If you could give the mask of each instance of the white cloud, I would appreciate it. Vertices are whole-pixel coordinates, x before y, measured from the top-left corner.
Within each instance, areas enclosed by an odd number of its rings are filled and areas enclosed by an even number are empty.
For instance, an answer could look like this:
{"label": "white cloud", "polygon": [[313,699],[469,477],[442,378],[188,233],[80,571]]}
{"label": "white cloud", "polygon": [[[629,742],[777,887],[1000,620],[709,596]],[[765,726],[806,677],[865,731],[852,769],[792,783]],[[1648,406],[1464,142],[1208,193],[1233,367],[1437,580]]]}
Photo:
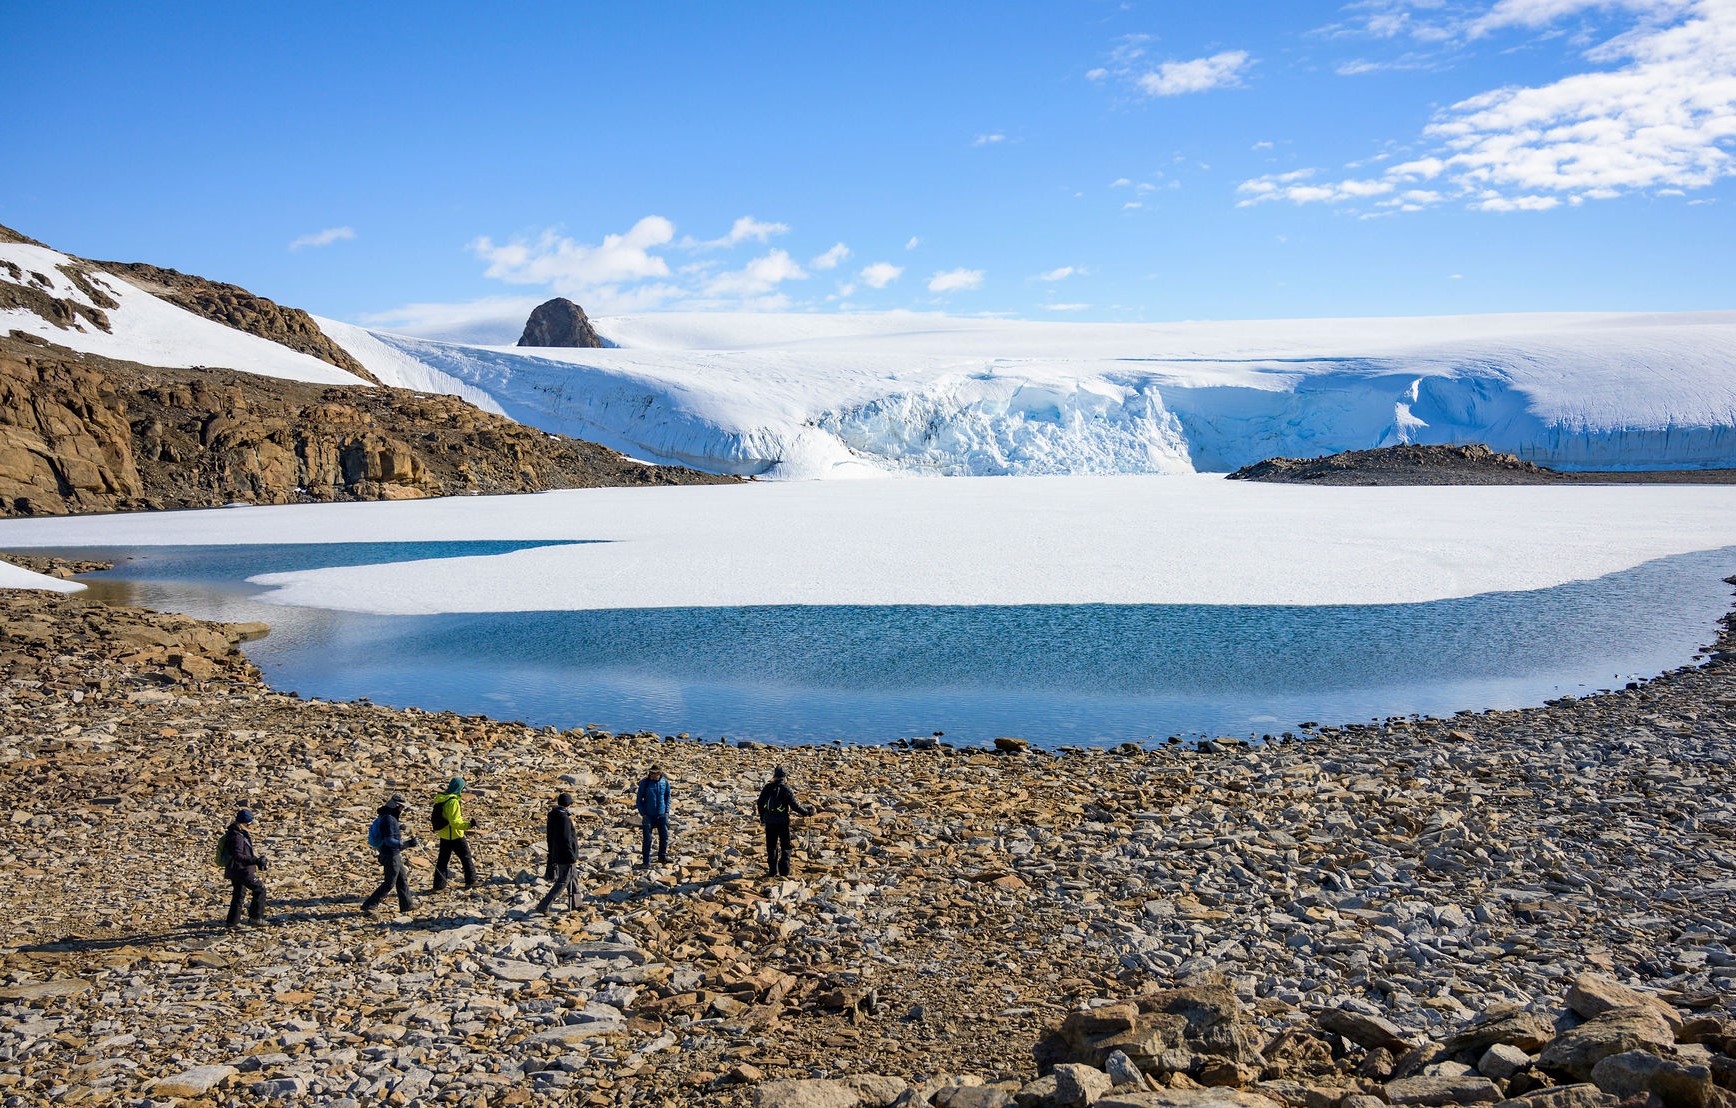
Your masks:
{"label": "white cloud", "polygon": [[742,269],[726,272],[711,280],[704,288],[706,295],[745,298],[764,297],[785,281],[806,279],[809,275],[783,249],[777,249],[747,263]]}
{"label": "white cloud", "polygon": [[791,228],[785,223],[760,221],[751,216],[742,216],[735,220],[729,232],[720,238],[709,240],[684,239],[681,245],[690,249],[727,249],[748,241],[767,243],[772,236],[786,234]]}
{"label": "white cloud", "polygon": [[904,248],[907,251],[914,251],[920,244],[922,240],[919,236],[912,236],[906,242]]}
{"label": "white cloud", "polygon": [[1113,181],[1109,187],[1114,188],[1130,187],[1133,182],[1128,178],[1124,177],[1120,177]]}
{"label": "white cloud", "polygon": [[904,271],[903,267],[893,265],[887,262],[876,262],[865,267],[859,274],[861,280],[871,288],[880,289],[899,279]]}
{"label": "white cloud", "polygon": [[822,254],[811,259],[810,266],[816,270],[830,270],[835,268],[843,261],[849,257],[851,252],[845,244],[839,242]]}
{"label": "white cloud", "polygon": [[1092,305],[1084,303],[1051,303],[1043,306],[1045,310],[1055,312],[1072,312],[1088,310]]}
{"label": "white cloud", "polygon": [[320,231],[298,237],[289,244],[288,249],[293,252],[312,247],[324,247],[340,241],[354,240],[357,236],[352,227],[343,226],[324,229]]}
{"label": "white cloud", "polygon": [[1157,69],[1137,76],[1135,85],[1148,96],[1165,97],[1206,91],[1216,88],[1240,85],[1240,76],[1251,59],[1247,51],[1235,50],[1187,61],[1163,62]]}
{"label": "white cloud", "polygon": [[1500,0],[1474,27],[1534,26],[1593,7],[1618,7],[1635,21],[1629,31],[1586,52],[1588,62],[1606,65],[1536,87],[1508,86],[1471,97],[1442,110],[1421,137],[1433,146],[1419,157],[1388,169],[1381,179],[1317,184],[1270,176],[1243,182],[1241,206],[1270,201],[1354,203],[1421,179],[1431,182],[1430,197],[1408,201],[1416,207],[1455,200],[1484,211],[1535,211],[1645,191],[1705,188],[1736,171],[1736,5],[1729,0],[1620,0],[1614,5],[1582,0]]}
{"label": "white cloud", "polygon": [[1089,80],[1094,82],[1101,81],[1107,77],[1109,72],[1105,67],[1097,67],[1086,72],[1085,77]]}
{"label": "white cloud", "polygon": [[1085,275],[1085,269],[1069,265],[1056,268],[1038,275],[1035,279],[1046,282],[1058,282],[1075,275]]}
{"label": "white cloud", "polygon": [[936,272],[927,284],[930,292],[943,293],[973,290],[981,287],[985,271],[962,268]]}
{"label": "white cloud", "polygon": [[588,288],[669,276],[669,267],[661,256],[651,253],[652,248],[670,243],[674,236],[674,224],[660,216],[646,216],[624,234],[606,235],[599,244],[581,244],[550,229],[533,242],[519,239],[500,245],[485,235],[473,240],[468,248],[489,263],[484,276],[511,284],[548,284],[559,290],[583,291]]}
{"label": "white cloud", "polygon": [[1002,133],[978,134],[971,145],[979,147],[1001,143],[1006,140],[1006,136]]}

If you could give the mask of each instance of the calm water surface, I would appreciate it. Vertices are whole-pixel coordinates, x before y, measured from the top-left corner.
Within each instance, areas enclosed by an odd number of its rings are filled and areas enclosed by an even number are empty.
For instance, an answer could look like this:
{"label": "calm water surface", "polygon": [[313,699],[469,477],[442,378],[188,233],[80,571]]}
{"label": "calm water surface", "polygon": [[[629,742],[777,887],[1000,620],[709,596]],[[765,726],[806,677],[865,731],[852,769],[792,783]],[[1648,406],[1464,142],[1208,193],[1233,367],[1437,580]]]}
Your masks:
{"label": "calm water surface", "polygon": [[948,741],[975,742],[1012,734],[1049,746],[1284,731],[1302,721],[1353,722],[1383,716],[1523,705],[1612,687],[1690,662],[1729,605],[1736,547],[1666,558],[1593,581],[1419,604],[1317,606],[1107,605],[823,607],[790,606],[376,617],[270,605],[246,578],[261,573],[439,557],[503,553],[545,543],[455,542],[58,550],[59,555],[120,561],[116,571],[87,578],[100,598],[222,620],[264,620],[274,632],[246,648],[274,686],[310,696],[459,711],[564,727],[582,725],[782,742],[877,742],[944,731]]}

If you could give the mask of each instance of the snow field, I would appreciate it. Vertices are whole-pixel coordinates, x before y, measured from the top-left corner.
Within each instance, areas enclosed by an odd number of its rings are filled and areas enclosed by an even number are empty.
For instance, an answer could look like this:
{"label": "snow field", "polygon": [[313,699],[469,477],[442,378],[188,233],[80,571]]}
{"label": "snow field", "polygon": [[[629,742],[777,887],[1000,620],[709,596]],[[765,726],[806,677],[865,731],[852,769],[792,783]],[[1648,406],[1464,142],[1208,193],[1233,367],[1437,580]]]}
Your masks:
{"label": "snow field", "polygon": [[1356,604],[1416,602],[1495,591],[1535,589],[1616,572],[1665,555],[1736,546],[1736,486],[1320,488],[1243,483],[1192,474],[1179,477],[1001,478],[584,490],[513,497],[253,508],[106,517],[0,521],[0,547],[534,539],[588,541],[503,554],[279,574],[256,579],[277,603],[388,614],[799,604]]}

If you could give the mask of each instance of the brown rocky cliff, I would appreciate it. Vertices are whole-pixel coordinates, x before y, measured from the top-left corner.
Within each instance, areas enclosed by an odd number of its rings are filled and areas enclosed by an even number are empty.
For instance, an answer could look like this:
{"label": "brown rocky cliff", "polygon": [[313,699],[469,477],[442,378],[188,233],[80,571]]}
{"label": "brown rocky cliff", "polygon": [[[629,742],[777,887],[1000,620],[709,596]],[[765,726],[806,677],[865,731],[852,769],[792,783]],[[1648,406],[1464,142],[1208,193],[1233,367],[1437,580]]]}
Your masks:
{"label": "brown rocky cliff", "polygon": [[512,493],[595,486],[722,482],[722,478],[676,467],[644,466],[596,444],[548,434],[482,411],[457,398],[386,388],[322,386],[217,370],[151,368],[10,338],[0,338],[0,516],[51,515],[138,509],[208,507],[238,501],[267,504],[343,500],[380,500],[477,493]]}

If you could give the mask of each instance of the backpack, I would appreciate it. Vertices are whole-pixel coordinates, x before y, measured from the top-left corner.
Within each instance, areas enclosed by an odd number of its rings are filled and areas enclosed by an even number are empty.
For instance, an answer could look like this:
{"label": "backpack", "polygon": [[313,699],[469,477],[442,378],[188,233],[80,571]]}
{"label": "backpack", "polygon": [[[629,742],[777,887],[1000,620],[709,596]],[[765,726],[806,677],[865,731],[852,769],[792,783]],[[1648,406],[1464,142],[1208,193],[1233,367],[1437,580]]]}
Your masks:
{"label": "backpack", "polygon": [[432,828],[436,833],[445,830],[449,825],[449,820],[445,808],[450,796],[442,796],[439,800],[435,801],[432,807],[431,818]]}
{"label": "backpack", "polygon": [[367,839],[369,848],[376,851],[380,850],[385,846],[386,838],[386,817],[378,816],[370,826]]}
{"label": "backpack", "polygon": [[218,867],[227,869],[231,862],[231,856],[228,846],[227,830],[219,835],[215,855],[215,863]]}

